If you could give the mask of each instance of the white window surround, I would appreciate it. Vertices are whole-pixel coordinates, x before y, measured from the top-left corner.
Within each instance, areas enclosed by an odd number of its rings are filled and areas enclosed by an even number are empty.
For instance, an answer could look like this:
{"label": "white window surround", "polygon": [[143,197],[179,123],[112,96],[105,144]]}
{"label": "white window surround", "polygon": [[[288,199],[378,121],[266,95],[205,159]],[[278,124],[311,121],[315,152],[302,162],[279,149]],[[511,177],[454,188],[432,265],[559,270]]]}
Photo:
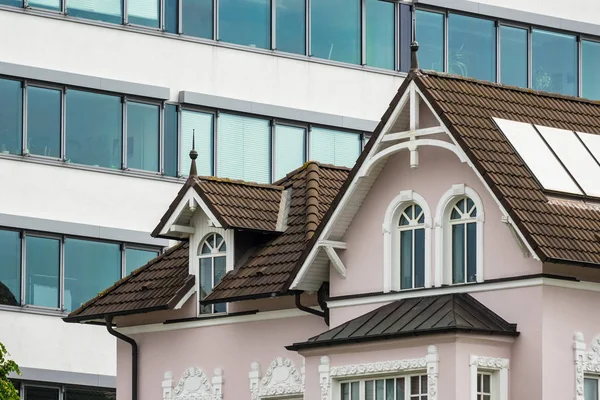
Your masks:
{"label": "white window surround", "polygon": [[259,400],[276,399],[281,400],[291,398],[303,399],[304,391],[304,378],[305,374],[304,359],[302,367],[299,373],[292,360],[287,358],[277,357],[271,363],[265,374],[261,380],[260,365],[256,361],[251,364],[249,373],[251,400]]}
{"label": "white window surround", "polygon": [[464,184],[454,184],[451,188],[442,195],[437,205],[435,221],[435,252],[436,256],[435,265],[435,286],[440,288],[443,284],[452,285],[451,239],[450,220],[450,214],[455,202],[462,197],[468,197],[473,201],[477,210],[476,225],[476,239],[477,243],[476,256],[476,282],[483,282],[484,278],[483,269],[483,236],[484,210],[483,203],[477,192]]}
{"label": "white window surround", "polygon": [[508,400],[508,381],[509,359],[503,358],[484,357],[475,355],[470,355],[470,393],[469,400],[477,400],[477,384],[478,372],[484,372],[491,373],[492,377],[492,400]]}
{"label": "white window surround", "polygon": [[437,386],[438,379],[439,357],[436,345],[429,345],[427,351],[427,355],[421,358],[389,361],[372,363],[346,365],[342,366],[330,366],[330,358],[326,356],[321,357],[319,368],[321,395],[320,400],[336,400],[340,398],[340,389],[339,380],[347,378],[360,378],[396,376],[406,373],[411,373],[423,371],[427,374],[428,400],[437,400],[438,389]]}
{"label": "white window surround", "polygon": [[218,368],[214,369],[212,379],[207,376],[203,370],[195,367],[190,367],[183,373],[181,378],[174,388],[173,372],[169,371],[164,373],[164,378],[162,382],[163,400],[188,400],[192,399],[205,400],[223,400],[223,371]]}
{"label": "white window surround", "polygon": [[574,344],[575,382],[575,400],[584,400],[584,379],[587,374],[597,377],[600,373],[600,335],[596,336],[592,342],[590,350],[588,352],[583,333],[577,331],[574,335]]}
{"label": "white window surround", "polygon": [[430,208],[424,197],[417,193],[411,190],[404,190],[390,202],[386,211],[382,228],[384,239],[384,258],[383,289],[384,293],[400,290],[400,272],[398,224],[401,213],[406,206],[412,203],[419,205],[423,211],[425,219],[424,227],[425,231],[425,287],[431,287],[431,242],[432,220]]}

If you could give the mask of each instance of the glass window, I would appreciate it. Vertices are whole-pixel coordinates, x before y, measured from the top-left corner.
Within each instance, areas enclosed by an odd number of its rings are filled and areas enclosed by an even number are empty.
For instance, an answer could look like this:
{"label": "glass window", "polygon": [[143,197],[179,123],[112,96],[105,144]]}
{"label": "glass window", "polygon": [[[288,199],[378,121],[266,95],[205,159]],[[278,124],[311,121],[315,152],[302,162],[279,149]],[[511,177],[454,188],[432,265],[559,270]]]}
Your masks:
{"label": "glass window", "polygon": [[0,79],[0,153],[5,154],[21,154],[22,142],[22,90],[20,81]]}
{"label": "glass window", "polygon": [[327,1],[315,1],[311,3],[311,43],[312,55],[320,58],[356,64],[360,64],[361,31],[360,2],[353,0],[329,0]]}
{"label": "glass window", "polygon": [[217,173],[219,177],[223,177],[261,183],[270,183],[270,121],[268,120],[236,115],[220,113],[218,120],[217,149]]}
{"label": "glass window", "polygon": [[158,171],[159,165],[159,105],[154,105],[141,103],[127,102],[127,168],[151,171]]}
{"label": "glass window", "polygon": [[406,289],[424,287],[424,279],[425,267],[424,263],[425,255],[425,246],[424,241],[425,237],[424,222],[425,218],[421,207],[416,204],[411,204],[406,207],[401,214],[399,219],[400,255],[400,269],[401,289]]}
{"label": "glass window", "polygon": [[275,173],[274,180],[278,180],[284,177],[286,174],[303,165],[305,161],[305,147],[306,129],[302,127],[280,125],[276,125],[275,136]]}
{"label": "glass window", "polygon": [[600,100],[600,68],[597,67],[600,65],[600,42],[584,41],[582,43],[582,97],[595,100]]}
{"label": "glass window", "polygon": [[[226,243],[221,235],[214,233],[208,235],[200,245],[198,252],[200,259],[200,300],[204,299],[220,281],[226,273]],[[226,312],[226,303],[220,303],[213,305],[203,305],[201,308],[201,313]]]}
{"label": "glass window", "polygon": [[472,200],[468,198],[460,198],[452,208],[450,216],[451,236],[452,269],[453,283],[476,282],[476,253],[477,249],[476,224],[477,210]]}
{"label": "glass window", "polygon": [[71,16],[117,24],[122,24],[123,20],[123,15],[122,0],[68,0],[67,5],[67,14]]}
{"label": "glass window", "polygon": [[203,176],[209,176],[213,175],[213,114],[186,110],[182,110],[181,113],[181,175],[187,176],[189,172],[191,164],[191,160],[189,154],[192,148],[192,140],[195,136],[195,148],[198,153],[198,157],[196,161],[198,175]]}
{"label": "glass window", "polygon": [[182,29],[184,35],[210,39],[213,39],[213,0],[182,0]]}
{"label": "glass window", "polygon": [[77,163],[116,169],[121,168],[122,143],[122,106],[120,97],[75,90],[67,90],[66,97],[66,160]]}
{"label": "glass window", "polygon": [[598,385],[598,378],[585,377],[584,382],[584,400],[598,400],[599,398]]}
{"label": "glass window", "polygon": [[65,283],[64,306],[67,311],[73,311],[105,289],[121,278],[121,253],[119,244],[67,238],[65,242],[65,263],[64,267]]}
{"label": "glass window", "polygon": [[448,71],[451,73],[483,80],[496,81],[496,32],[495,21],[455,14],[448,15]]}
{"label": "glass window", "polygon": [[178,6],[179,0],[164,0],[164,28],[165,32],[172,33],[178,33]]}
{"label": "glass window", "polygon": [[395,21],[394,12],[394,3],[378,0],[366,0],[366,53],[367,57],[366,64],[370,66],[387,69],[394,69],[395,42],[394,37],[395,30],[394,25]]}
{"label": "glass window", "polygon": [[428,396],[427,389],[427,375],[414,375],[412,376],[390,377],[375,378],[340,383],[340,400],[427,400]]}
{"label": "glass window", "polygon": [[61,98],[62,94],[60,90],[35,87],[29,86],[27,89],[27,148],[30,154],[59,158],[61,151],[60,147],[61,143]]}
{"label": "glass window", "polygon": [[178,132],[178,121],[177,106],[170,104],[166,104],[164,110],[164,135],[163,139],[164,163],[164,174],[168,176],[177,176],[178,141],[177,130]]}
{"label": "glass window", "polygon": [[226,42],[267,49],[270,48],[271,17],[271,5],[269,0],[219,0],[219,40]]}
{"label": "glass window", "polygon": [[26,297],[26,303],[30,305],[53,308],[59,308],[59,293],[60,241],[56,239],[31,236],[26,236],[26,285],[25,289]]}
{"label": "glass window", "polygon": [[500,50],[501,72],[500,81],[504,84],[522,87],[528,87],[528,31],[525,29],[507,26],[500,26]]}
{"label": "glass window", "polygon": [[28,2],[28,6],[33,7],[42,8],[59,11],[61,10],[61,0],[29,0]]}
{"label": "glass window", "polygon": [[66,387],[64,396],[65,400],[116,400],[116,394],[115,390],[108,389],[88,388],[82,388]]}
{"label": "glass window", "polygon": [[0,4],[5,5],[20,7],[23,7],[23,0],[0,0]]}
{"label": "glass window", "polygon": [[20,233],[15,231],[0,230],[0,304],[6,305],[17,306],[21,304],[21,242]]}
{"label": "glass window", "polygon": [[428,70],[432,70],[444,72],[444,14],[420,10],[416,10],[416,38],[419,44],[418,59],[420,68]]}
{"label": "glass window", "polygon": [[25,400],[59,400],[59,388],[53,388],[30,386],[25,386]]}
{"label": "glass window", "polygon": [[552,32],[534,29],[532,32],[532,83],[533,89],[575,96],[577,95],[577,41],[575,36]]}
{"label": "glass window", "polygon": [[492,378],[490,373],[477,373],[477,400],[491,400],[492,396]]}
{"label": "glass window", "polygon": [[299,54],[306,54],[306,11],[305,0],[277,0],[276,5],[276,48],[281,51]]}
{"label": "glass window", "polygon": [[136,269],[144,265],[159,255],[159,251],[145,250],[139,249],[127,248],[125,252],[126,262],[126,275],[128,275]]}
{"label": "glass window", "polygon": [[127,0],[128,24],[139,25],[159,28],[159,0]]}
{"label": "glass window", "polygon": [[312,127],[310,133],[310,148],[309,153],[310,159],[326,164],[331,164],[341,166],[352,167],[359,155],[361,150],[360,135],[355,133],[339,131],[322,128]]}

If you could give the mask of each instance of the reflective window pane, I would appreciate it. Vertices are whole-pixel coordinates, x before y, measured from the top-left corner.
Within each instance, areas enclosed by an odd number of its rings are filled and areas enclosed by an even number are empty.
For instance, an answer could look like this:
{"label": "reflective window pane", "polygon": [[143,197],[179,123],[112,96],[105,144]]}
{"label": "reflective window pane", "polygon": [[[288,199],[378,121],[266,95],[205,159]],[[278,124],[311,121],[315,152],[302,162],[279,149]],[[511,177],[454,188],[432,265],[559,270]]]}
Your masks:
{"label": "reflective window pane", "polygon": [[222,113],[218,119],[217,152],[217,175],[221,177],[263,183],[270,183],[270,124],[269,120]]}
{"label": "reflective window pane", "polygon": [[598,400],[598,379],[596,378],[585,378],[584,381],[584,400]]}
{"label": "reflective window pane", "polygon": [[444,14],[420,10],[416,10],[416,38],[419,44],[418,59],[420,68],[428,70],[432,70],[444,72]]}
{"label": "reflective window pane", "polygon": [[65,400],[116,400],[116,393],[114,389],[83,388],[66,387],[64,397]]}
{"label": "reflective window pane", "polygon": [[18,306],[21,302],[21,242],[20,233],[15,231],[0,230],[0,304],[5,305]]}
{"label": "reflective window pane", "polygon": [[394,16],[394,3],[378,0],[366,0],[366,46],[367,58],[366,63],[370,66],[387,69],[394,69],[394,64],[395,44],[394,35],[395,31],[394,26],[395,17]]}
{"label": "reflective window pane", "polygon": [[29,0],[28,3],[29,7],[43,8],[51,10],[60,11],[61,9],[61,0]]}
{"label": "reflective window pane", "polygon": [[0,153],[5,154],[21,154],[22,140],[22,90],[20,81],[0,79]]}
{"label": "reflective window pane", "polygon": [[415,242],[414,249],[415,253],[414,257],[415,279],[415,287],[424,287],[425,263],[425,230],[423,229],[415,229]]}
{"label": "reflective window pane", "polygon": [[182,0],[182,29],[184,35],[210,39],[213,39],[213,0]]}
{"label": "reflective window pane", "polygon": [[290,53],[302,54],[306,54],[306,11],[305,0],[277,0],[276,5],[276,48],[278,50]]}
{"label": "reflective window pane", "polygon": [[121,278],[121,253],[119,244],[73,239],[65,239],[65,251],[64,260],[65,288],[64,299],[65,307],[68,311],[72,311],[104,290]]}
{"label": "reflective window pane", "polygon": [[483,80],[496,81],[496,32],[495,21],[455,14],[448,15],[448,71],[451,73]]}
{"label": "reflective window pane", "polygon": [[361,24],[360,19],[360,2],[352,0],[330,0],[326,1],[315,1],[311,3],[311,47],[313,56],[325,59],[356,64],[360,63]]}
{"label": "reflective window pane", "polygon": [[412,288],[412,284],[413,252],[413,241],[412,243],[413,235],[413,230],[400,231],[400,259],[401,281],[401,289]]}
{"label": "reflective window pane", "polygon": [[67,13],[71,16],[119,24],[123,23],[123,17],[122,0],[68,0],[67,5]]}
{"label": "reflective window pane", "polygon": [[179,0],[164,0],[164,5],[165,9],[164,12],[164,30],[169,33],[178,33],[178,6]]}
{"label": "reflective window pane", "polygon": [[40,387],[32,386],[25,386],[25,400],[59,400],[59,389],[57,388]]}
{"label": "reflective window pane", "polygon": [[116,169],[121,168],[122,143],[122,110],[120,97],[75,90],[68,90],[66,94],[66,160],[76,163]]}
{"label": "reflective window pane", "polygon": [[140,25],[159,28],[159,0],[127,0],[128,24]]}
{"label": "reflective window pane", "polygon": [[600,100],[600,68],[598,67],[600,64],[600,42],[584,41],[582,43],[582,97],[595,100]]}
{"label": "reflective window pane", "polygon": [[136,269],[144,265],[159,255],[158,251],[127,248],[125,252],[126,264],[125,262],[126,271],[126,275],[128,275]]}
{"label": "reflective window pane", "polygon": [[361,150],[360,135],[355,133],[339,131],[329,129],[313,127],[310,132],[310,146],[309,155],[310,159],[326,164],[331,164],[341,166],[352,167],[359,155]]}
{"label": "reflective window pane", "polygon": [[453,279],[453,283],[465,283],[465,273],[464,269],[465,263],[465,249],[464,236],[465,224],[458,224],[456,225],[452,225],[452,263]]}
{"label": "reflective window pane", "polygon": [[0,0],[0,4],[5,5],[20,7],[23,7],[23,0]]}
{"label": "reflective window pane", "polygon": [[61,114],[61,91],[59,90],[42,88],[29,86],[27,89],[27,143],[26,147],[31,154],[57,158],[60,157]]}
{"label": "reflective window pane", "polygon": [[[221,280],[224,276],[226,272],[226,257],[214,257],[214,283],[213,287],[217,285]],[[214,312],[226,312],[226,303],[219,303],[214,305]]]}
{"label": "reflective window pane", "polygon": [[305,161],[305,143],[306,129],[301,127],[288,126],[282,125],[277,125],[275,132],[275,173],[274,180],[278,180],[286,176],[286,174],[303,165]]}
{"label": "reflective window pane", "polygon": [[467,275],[467,282],[476,282],[476,254],[477,250],[476,233],[476,223],[472,222],[467,224]]}
{"label": "reflective window pane", "polygon": [[158,171],[159,161],[159,105],[154,105],[141,103],[127,102],[127,168],[151,171]]}
{"label": "reflective window pane", "polygon": [[270,48],[270,41],[271,21],[270,23],[271,6],[269,0],[219,0],[219,40],[226,42],[250,46],[265,49]]}
{"label": "reflective window pane", "polygon": [[183,110],[181,112],[181,169],[180,174],[184,176],[188,176],[191,165],[191,161],[189,154],[192,148],[193,137],[195,137],[195,148],[198,153],[198,157],[196,161],[198,176],[209,176],[213,175],[213,122],[214,114]]}
{"label": "reflective window pane", "polygon": [[534,29],[532,33],[532,89],[577,96],[577,42],[575,36],[552,32]]}
{"label": "reflective window pane", "polygon": [[26,238],[26,285],[25,289],[26,297],[26,303],[30,305],[53,308],[59,308],[59,276],[60,254],[60,241],[57,239],[28,236]]}
{"label": "reflective window pane", "polygon": [[504,84],[522,87],[527,87],[528,83],[528,31],[525,29],[506,26],[500,26],[500,50],[501,72],[500,81]]}
{"label": "reflective window pane", "polygon": [[[206,298],[212,289],[212,269],[213,257],[207,257],[205,258],[200,258],[200,300]],[[201,313],[212,313],[212,305],[201,305]]]}
{"label": "reflective window pane", "polygon": [[170,104],[166,104],[164,110],[164,134],[163,141],[164,163],[164,175],[175,177],[177,174],[178,144],[178,136],[177,132],[178,128],[178,119],[177,106]]}

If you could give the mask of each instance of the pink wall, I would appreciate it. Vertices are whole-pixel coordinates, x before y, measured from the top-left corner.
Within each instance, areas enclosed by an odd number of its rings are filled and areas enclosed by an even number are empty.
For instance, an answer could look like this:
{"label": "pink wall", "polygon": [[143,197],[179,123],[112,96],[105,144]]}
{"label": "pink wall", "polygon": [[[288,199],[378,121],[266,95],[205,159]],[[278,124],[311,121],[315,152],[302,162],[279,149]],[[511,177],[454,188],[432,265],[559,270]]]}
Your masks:
{"label": "pink wall", "polygon": [[[405,151],[391,157],[364,201],[362,206],[347,231],[344,239],[347,243],[348,249],[339,253],[347,269],[347,278],[343,279],[336,273],[331,273],[331,295],[336,296],[360,293],[383,291],[383,242],[382,225],[387,207],[394,198],[403,190],[412,190],[423,196],[429,205],[433,217],[435,217],[436,209],[442,195],[455,184],[463,183],[472,188],[479,194],[484,205],[485,218],[484,227],[484,279],[490,279],[537,273],[541,272],[541,264],[532,259],[524,257],[507,225],[501,222],[502,213],[496,203],[479,179],[467,164],[462,162],[450,151],[438,148],[424,147],[419,150],[420,163],[418,168],[414,169],[409,168],[409,153]],[[435,262],[435,231],[432,229],[431,240],[432,279]]]}
{"label": "pink wall", "polygon": [[[286,357],[293,360],[299,370],[302,366],[302,357],[295,352],[287,351],[284,346],[303,341],[328,329],[321,318],[307,314],[307,316],[274,320],[224,325],[131,335],[139,344],[140,362],[139,398],[145,400],[160,400],[162,396],[161,382],[165,371],[172,371],[176,384],[185,370],[190,367],[199,367],[211,378],[215,368],[223,369],[224,384],[223,391],[226,399],[243,399],[250,398],[248,374],[251,362],[259,362],[263,375],[275,357]],[[119,341],[118,346],[117,385],[118,389],[118,400],[130,400],[131,388],[130,362],[131,358],[131,347]]]}

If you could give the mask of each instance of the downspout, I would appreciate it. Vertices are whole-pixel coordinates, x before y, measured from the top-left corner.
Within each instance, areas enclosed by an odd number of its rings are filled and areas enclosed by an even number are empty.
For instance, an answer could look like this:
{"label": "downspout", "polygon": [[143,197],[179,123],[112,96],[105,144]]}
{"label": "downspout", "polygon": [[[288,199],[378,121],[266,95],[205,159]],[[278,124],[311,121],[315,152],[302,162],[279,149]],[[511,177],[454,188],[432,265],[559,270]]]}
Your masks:
{"label": "downspout", "polygon": [[304,306],[301,302],[301,296],[302,292],[295,292],[295,304],[298,309],[305,312],[321,317],[325,320],[325,322],[329,327],[329,310],[326,304],[326,297],[328,296],[329,288],[329,283],[324,283],[321,287],[318,292],[318,303],[323,311],[316,310],[310,307]]}
{"label": "downspout", "polygon": [[130,344],[132,348],[132,380],[131,384],[132,390],[132,395],[131,400],[138,400],[138,346],[135,340],[130,337],[126,336],[121,333],[114,330],[112,326],[112,317],[107,316],[105,320],[106,320],[106,324],[107,330],[111,335]]}

